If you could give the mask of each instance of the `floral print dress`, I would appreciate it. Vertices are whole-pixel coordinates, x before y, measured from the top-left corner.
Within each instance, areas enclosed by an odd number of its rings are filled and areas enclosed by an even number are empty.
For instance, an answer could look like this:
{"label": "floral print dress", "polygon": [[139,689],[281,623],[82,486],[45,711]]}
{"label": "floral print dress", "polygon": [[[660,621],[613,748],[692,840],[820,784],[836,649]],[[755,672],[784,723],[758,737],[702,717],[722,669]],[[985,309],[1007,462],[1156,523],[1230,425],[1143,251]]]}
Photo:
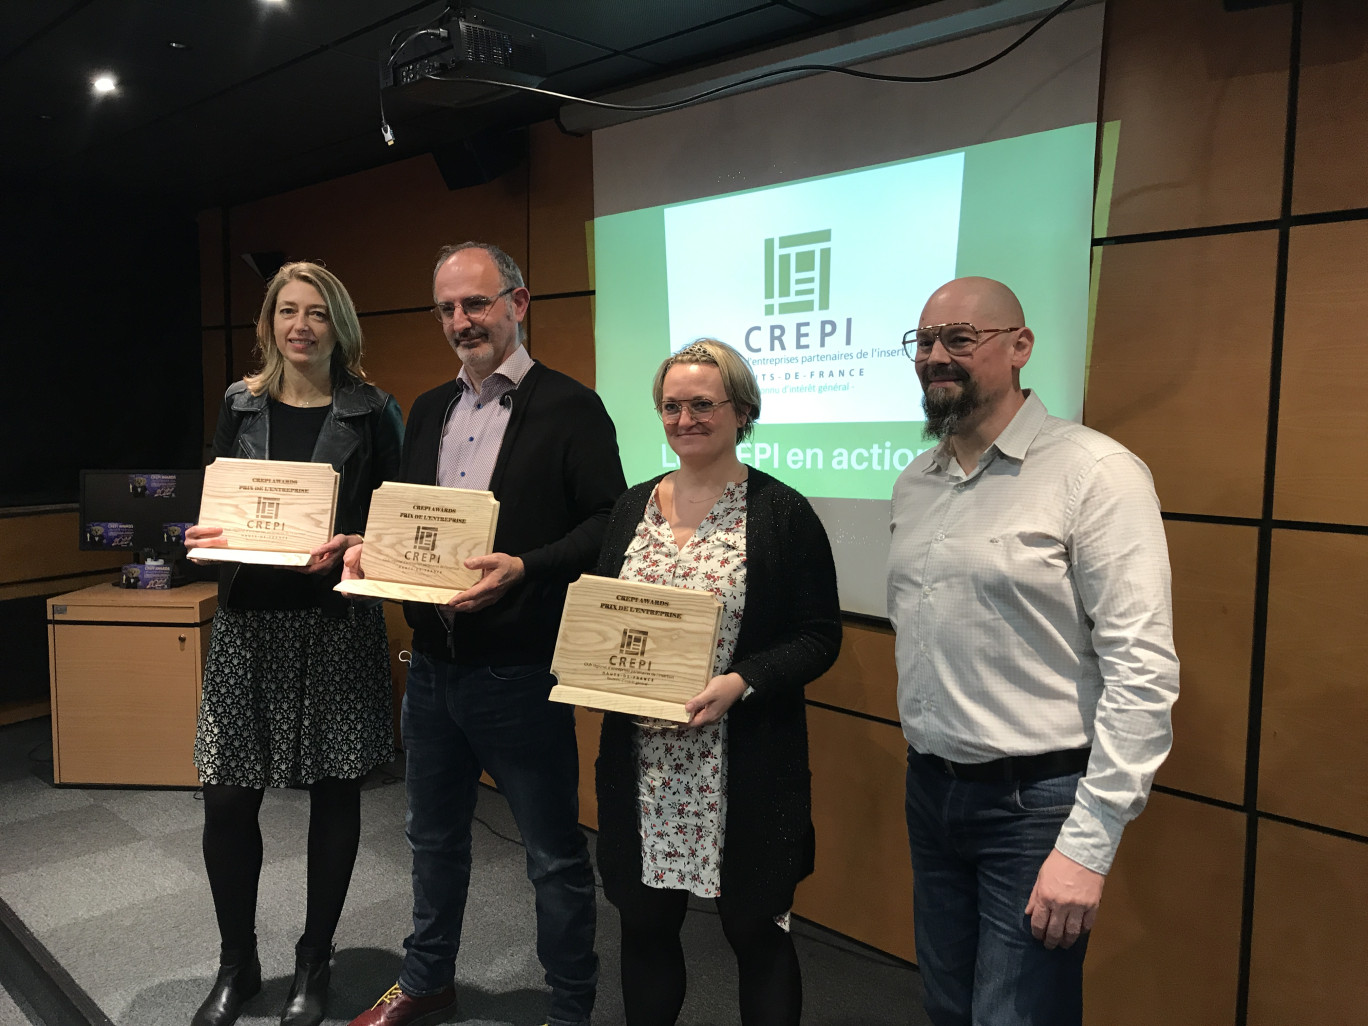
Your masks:
{"label": "floral print dress", "polygon": [[[639,820],[642,843],[642,883],[658,888],[687,890],[703,898],[720,895],[720,871],[724,842],[726,797],[726,717],[720,721],[697,729],[659,729],[641,724],[636,731]],[[653,492],[623,563],[620,579],[712,591],[723,602],[724,610],[712,672],[715,677],[730,665],[744,609],[746,572],[745,543],[747,485],[730,483],[687,543],[680,548]]]}

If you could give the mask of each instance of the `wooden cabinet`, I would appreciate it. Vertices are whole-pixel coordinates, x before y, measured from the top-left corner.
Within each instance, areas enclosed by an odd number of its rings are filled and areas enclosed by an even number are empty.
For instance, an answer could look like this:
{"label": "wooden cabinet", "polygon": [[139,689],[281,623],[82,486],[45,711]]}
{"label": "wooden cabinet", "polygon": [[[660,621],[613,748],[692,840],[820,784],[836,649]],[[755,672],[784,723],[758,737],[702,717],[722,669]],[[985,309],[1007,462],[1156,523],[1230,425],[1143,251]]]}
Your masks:
{"label": "wooden cabinet", "polygon": [[129,590],[103,584],[51,598],[47,603],[55,783],[198,786],[192,752],[204,660],[217,599],[215,583],[200,582],[165,591]]}

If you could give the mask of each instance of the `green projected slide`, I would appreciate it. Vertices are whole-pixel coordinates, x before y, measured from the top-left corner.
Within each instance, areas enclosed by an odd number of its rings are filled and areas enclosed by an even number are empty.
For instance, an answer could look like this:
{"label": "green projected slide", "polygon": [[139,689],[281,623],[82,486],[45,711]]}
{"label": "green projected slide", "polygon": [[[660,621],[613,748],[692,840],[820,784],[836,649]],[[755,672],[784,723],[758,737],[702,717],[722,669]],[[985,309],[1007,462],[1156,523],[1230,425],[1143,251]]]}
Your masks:
{"label": "green projected slide", "polygon": [[747,355],[762,388],[762,407],[754,436],[739,453],[743,461],[772,473],[811,497],[888,499],[897,473],[924,447],[920,383],[900,344],[933,289],[956,276],[982,275],[1002,280],[1018,292],[1038,341],[1022,383],[1036,390],[1053,414],[1076,419],[1082,412],[1095,125],[1084,124],[863,169],[598,218],[595,223],[597,387],[617,425],[626,477],[633,483],[677,466],[652,408],[649,382],[662,359],[700,336],[718,337]]}

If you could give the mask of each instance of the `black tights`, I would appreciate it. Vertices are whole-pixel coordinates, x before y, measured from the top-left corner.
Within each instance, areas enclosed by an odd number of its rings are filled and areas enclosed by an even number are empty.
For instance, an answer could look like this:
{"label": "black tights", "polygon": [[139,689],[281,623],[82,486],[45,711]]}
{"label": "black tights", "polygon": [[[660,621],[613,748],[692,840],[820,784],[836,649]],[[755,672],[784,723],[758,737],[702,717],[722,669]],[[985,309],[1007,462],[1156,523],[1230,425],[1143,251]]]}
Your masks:
{"label": "black tights", "polygon": [[[203,851],[224,953],[248,952],[255,947],[255,915],[263,849],[258,814],[263,798],[263,789],[207,783],[203,788],[205,812]],[[307,859],[307,902],[304,932],[296,952],[314,962],[328,955],[347,892],[359,844],[360,824],[360,779],[325,778],[310,786],[310,814]]]}
{"label": "black tights", "polygon": [[[688,892],[653,888],[637,882],[618,906],[621,922],[621,968],[625,1015],[628,1026],[672,1026],[677,1021],[685,996],[686,971],[680,933],[687,909]],[[802,999],[800,969],[791,936],[768,916],[746,913],[720,896],[716,901],[724,933],[737,958],[740,988],[740,1014],[742,1026],[794,1026],[799,1022]]]}

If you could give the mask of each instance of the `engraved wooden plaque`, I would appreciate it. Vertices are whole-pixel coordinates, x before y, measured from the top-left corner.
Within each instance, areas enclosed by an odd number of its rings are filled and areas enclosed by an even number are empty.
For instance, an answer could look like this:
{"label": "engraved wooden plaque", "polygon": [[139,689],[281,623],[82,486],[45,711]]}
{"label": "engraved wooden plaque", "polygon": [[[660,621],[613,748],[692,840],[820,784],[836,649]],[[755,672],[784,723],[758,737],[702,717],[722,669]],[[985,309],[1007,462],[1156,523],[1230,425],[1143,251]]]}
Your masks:
{"label": "engraved wooden plaque", "polygon": [[327,463],[219,458],[205,468],[199,525],[222,528],[226,547],[196,547],[187,554],[193,559],[296,566],[307,565],[310,551],[328,541],[332,536],[340,475]]}
{"label": "engraved wooden plaque", "polygon": [[703,690],[711,676],[723,609],[721,601],[710,592],[585,575],[569,586],[551,668],[559,683],[550,692],[551,700],[679,722],[689,721],[683,704]]}
{"label": "engraved wooden plaque", "polygon": [[463,566],[466,559],[491,553],[500,505],[491,492],[392,482],[384,482],[373,494],[366,527],[362,563],[365,579],[341,581],[335,589],[348,594],[416,601],[444,603],[479,580],[483,573]]}

